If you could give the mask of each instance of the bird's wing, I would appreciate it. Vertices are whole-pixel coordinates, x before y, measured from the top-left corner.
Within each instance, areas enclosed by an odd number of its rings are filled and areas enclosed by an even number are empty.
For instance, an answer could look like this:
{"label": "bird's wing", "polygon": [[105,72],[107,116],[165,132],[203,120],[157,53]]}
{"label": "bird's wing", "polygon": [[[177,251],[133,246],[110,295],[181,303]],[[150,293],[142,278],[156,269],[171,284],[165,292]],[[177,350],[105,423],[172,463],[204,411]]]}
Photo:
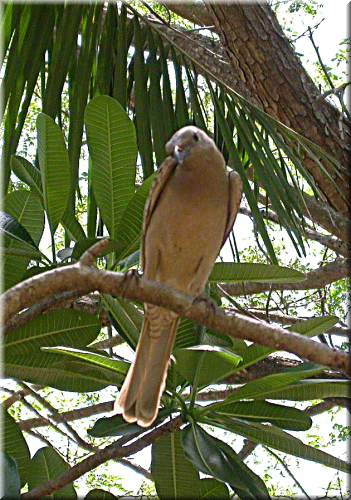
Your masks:
{"label": "bird's wing", "polygon": [[223,246],[233,227],[237,214],[238,213],[242,195],[243,187],[242,181],[239,174],[234,171],[232,171],[226,175],[228,175],[229,195],[228,200],[228,204],[227,219],[222,245]]}
{"label": "bird's wing", "polygon": [[153,213],[157,205],[157,203],[162,192],[169,179],[175,170],[177,165],[177,161],[173,157],[169,156],[163,162],[161,166],[158,171],[157,175],[151,188],[145,205],[144,214],[142,235],[141,254],[141,263],[144,270],[145,263],[144,246],[146,233]]}

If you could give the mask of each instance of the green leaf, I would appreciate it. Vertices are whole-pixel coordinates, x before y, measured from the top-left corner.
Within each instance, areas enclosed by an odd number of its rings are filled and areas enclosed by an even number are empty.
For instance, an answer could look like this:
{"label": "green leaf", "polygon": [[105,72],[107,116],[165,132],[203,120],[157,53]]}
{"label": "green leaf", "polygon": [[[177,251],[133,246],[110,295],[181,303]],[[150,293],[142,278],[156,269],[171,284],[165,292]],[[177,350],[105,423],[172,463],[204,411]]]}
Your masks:
{"label": "green leaf", "polygon": [[113,97],[117,99],[124,109],[126,109],[127,103],[127,64],[129,44],[131,40],[128,40],[127,31],[127,9],[126,5],[122,4],[120,10],[120,14],[118,17],[117,40],[117,49],[113,90]]}
{"label": "green leaf", "polygon": [[[62,457],[51,447],[43,447],[38,450],[33,457],[29,465],[28,478],[28,483],[29,491],[52,480],[58,477],[70,469],[70,465],[64,461]],[[49,496],[55,500],[65,498],[72,500],[77,499],[77,495],[72,483],[61,488],[53,493]]]}
{"label": "green leaf", "polygon": [[58,225],[62,220],[64,214],[67,207],[71,186],[71,170],[67,151],[62,131],[52,118],[41,112],[37,118],[38,153],[44,196],[44,205],[49,221],[51,232],[54,233]]}
{"label": "green leaf", "polygon": [[214,499],[229,500],[230,496],[229,495],[229,491],[226,485],[222,482],[216,480],[214,479],[206,478],[200,480],[200,493],[199,498],[200,500],[205,499]]}
{"label": "green leaf", "polygon": [[9,454],[1,452],[1,460],[3,467],[3,471],[4,485],[2,490],[3,498],[14,499],[19,499],[20,495],[21,483],[17,463]]}
{"label": "green leaf", "polygon": [[185,453],[188,458],[198,470],[231,485],[233,489],[243,491],[245,499],[270,498],[266,488],[262,480],[256,475],[242,462],[234,451],[228,445],[204,431],[200,426],[194,424],[186,427],[182,434],[182,443]]}
{"label": "green leaf", "polygon": [[[224,415],[239,418],[250,421],[257,422],[265,422],[270,423],[284,429],[296,431],[301,431],[308,430],[312,424],[311,418],[303,411],[292,407],[274,404],[266,401],[256,401],[252,402],[244,401],[239,402],[234,402],[216,410],[214,417]],[[210,415],[207,416],[211,419]]]}
{"label": "green leaf", "polygon": [[117,497],[112,494],[111,493],[101,489],[97,488],[96,489],[90,490],[86,496],[85,495],[84,500],[112,500],[116,499],[117,500]]}
{"label": "green leaf", "polygon": [[26,229],[12,216],[4,212],[0,212],[0,230],[5,240],[5,247],[9,247],[11,242],[15,241],[21,244],[23,248],[30,249],[34,252],[40,254],[32,238]]}
{"label": "green leaf", "polygon": [[6,335],[5,340],[5,355],[19,356],[23,356],[31,352],[37,351],[43,346],[48,346],[65,345],[75,347],[83,347],[94,341],[98,335],[100,330],[100,322],[97,316],[80,311],[66,309],[49,312],[36,318]]}
{"label": "green leaf", "polygon": [[160,85],[161,73],[161,65],[160,60],[157,60],[157,49],[151,28],[147,32],[149,48],[149,56],[147,61],[147,65],[149,69],[150,84],[149,85],[149,100],[150,104],[149,109],[151,126],[152,130],[153,148],[155,155],[157,164],[160,166],[166,155],[165,150],[165,144],[167,139],[164,121],[163,104]]}
{"label": "green leaf", "polygon": [[118,381],[116,375],[113,371],[78,360],[69,360],[60,355],[44,352],[32,352],[23,356],[13,355],[7,354],[4,365],[4,373],[6,377],[25,381],[43,386],[49,386],[63,391],[84,392],[98,391],[110,385],[120,385],[124,377]]}
{"label": "green leaf", "polygon": [[72,60],[77,50],[77,39],[82,18],[85,9],[85,5],[79,4],[75,5],[71,4],[62,5],[62,9],[59,16],[57,16],[55,28],[55,39],[50,48],[50,55],[48,67],[48,75],[43,98],[43,112],[53,117],[59,113],[63,88],[68,70],[72,63]]}
{"label": "green leaf", "polygon": [[330,315],[332,316],[315,317],[311,319],[299,321],[290,326],[288,330],[305,336],[310,338],[321,334],[327,331],[339,321],[339,317]]}
{"label": "green leaf", "polygon": [[26,441],[22,433],[15,420],[11,417],[9,413],[3,410],[3,418],[2,422],[3,426],[3,451],[7,453],[11,457],[16,460],[21,480],[21,484],[24,485],[28,478],[28,467],[30,459],[30,452]]}
{"label": "green leaf", "polygon": [[249,424],[239,420],[222,416],[221,418],[216,418],[216,423],[212,417],[211,423],[231,432],[243,436],[256,443],[265,445],[291,455],[295,456],[331,467],[347,473],[349,472],[350,464],[344,461],[334,457],[320,450],[304,444],[301,440],[276,427],[252,422]]}
{"label": "green leaf", "polygon": [[199,491],[200,487],[199,474],[192,464],[186,457],[181,442],[181,431],[166,434],[156,441],[152,446],[152,453],[151,470],[157,493],[160,499],[180,499],[187,498],[190,491],[193,498],[199,498]]}
{"label": "green leaf", "polygon": [[322,399],[329,397],[336,397],[349,398],[350,394],[350,385],[349,381],[329,380],[305,380],[307,381],[302,381],[280,390],[272,391],[269,395],[269,399],[278,400],[307,401]]}
{"label": "green leaf", "polygon": [[323,367],[307,363],[298,367],[298,369],[288,369],[282,373],[265,376],[247,383],[241,387],[234,390],[232,394],[222,402],[207,406],[204,410],[204,412],[212,411],[215,409],[224,408],[226,405],[238,400],[247,399],[269,399],[269,394],[274,391],[285,387],[298,381],[318,374],[323,371]]}
{"label": "green leaf", "polygon": [[101,213],[103,221],[107,228],[112,239],[117,239],[119,235],[117,229],[123,213],[134,193],[134,189],[136,170],[136,159],[137,151],[134,126],[127,114],[119,103],[114,99],[108,96],[98,96],[89,102],[85,111],[85,121],[87,133],[89,152],[92,158],[92,185],[96,201]]}
{"label": "green leaf", "polygon": [[30,163],[29,161],[22,157],[17,155],[11,155],[11,169],[19,179],[25,183],[42,199],[43,195],[42,183],[41,178],[40,170]]}
{"label": "green leaf", "polygon": [[209,385],[224,378],[233,372],[240,361],[242,359],[230,351],[222,347],[206,345],[200,345],[182,349],[177,349],[174,353],[176,360],[176,370],[192,384],[199,365],[199,371],[197,381],[199,386]]}
{"label": "green leaf", "polygon": [[[69,236],[74,242],[80,239],[84,239],[86,236],[84,231],[81,225],[78,221],[76,217],[73,213],[73,207],[69,207],[65,212],[62,217],[62,225],[69,235]],[[73,200],[68,200],[71,201]]]}
{"label": "green leaf", "polygon": [[176,119],[174,111],[175,107],[173,103],[173,94],[171,86],[168,65],[168,46],[166,49],[163,43],[161,37],[158,37],[160,58],[162,75],[162,79],[163,113],[163,121],[165,129],[165,135],[168,139],[177,129]]}
{"label": "green leaf", "polygon": [[44,213],[40,199],[37,195],[30,191],[24,190],[17,190],[6,195],[4,202],[4,208],[5,212],[15,218],[28,232],[35,244],[39,244],[44,228]]}
{"label": "green leaf", "polygon": [[[102,417],[96,421],[91,429],[88,429],[88,434],[94,437],[100,437],[119,436],[133,434],[137,432],[145,432],[145,428],[141,427],[135,423],[127,423],[121,415],[117,414],[110,417]],[[153,425],[162,421],[171,414],[171,410],[167,408],[159,410],[158,416],[156,421]]]}
{"label": "green leaf", "polygon": [[291,268],[274,265],[268,265],[257,263],[242,263],[220,262],[215,264],[210,276],[209,281],[214,282],[251,282],[288,283],[292,283],[304,281],[306,278],[304,274]]}
{"label": "green leaf", "polygon": [[[96,58],[98,34],[101,28],[101,22],[100,22],[103,4],[90,4],[84,14],[80,35],[81,39],[77,61],[73,76],[69,80],[70,87],[69,92],[70,97],[69,104],[69,112],[70,118],[69,122],[68,145],[71,165],[73,173],[73,177],[71,197],[74,197],[75,190],[79,189],[79,162],[81,150],[84,121],[84,109],[86,105],[90,89],[91,83],[92,66]],[[103,33],[107,35],[111,44],[113,44],[113,38],[104,28]],[[102,74],[101,67],[98,63],[97,76]],[[106,63],[111,61],[111,57],[107,57]],[[108,65],[112,71],[113,66],[111,63]],[[105,21],[110,17],[107,14]],[[72,203],[72,210],[75,204]]]}
{"label": "green leaf", "polygon": [[4,246],[4,256],[2,261],[2,265],[4,270],[4,290],[10,288],[21,280],[31,259],[41,260],[42,255],[35,245],[33,240],[25,228],[20,224],[12,216],[0,211],[0,234],[2,238]]}
{"label": "green leaf", "polygon": [[102,368],[106,370],[109,370],[115,374],[115,380],[116,384],[123,382],[126,374],[130,365],[129,363],[121,361],[114,360],[100,353],[94,352],[95,351],[81,350],[72,348],[57,346],[59,347],[43,347],[42,350],[46,352],[50,352],[64,355],[71,356],[80,360],[89,367],[92,366],[97,366]]}
{"label": "green leaf", "polygon": [[97,420],[94,424],[92,428],[88,429],[88,434],[94,437],[100,437],[119,436],[132,434],[143,430],[143,428],[138,425],[134,423],[127,423],[121,415],[117,414],[110,417],[104,417]]}
{"label": "green leaf", "polygon": [[135,106],[135,118],[138,142],[138,148],[141,160],[144,180],[152,174],[154,170],[153,165],[153,150],[151,138],[151,130],[149,110],[149,104],[147,87],[148,75],[148,69],[145,64],[143,48],[144,40],[138,17],[134,16],[133,22],[134,32],[134,46],[135,50],[134,57],[134,84]]}
{"label": "green leaf", "polygon": [[261,236],[271,259],[274,264],[277,264],[277,260],[273,246],[268,234],[262,215],[258,207],[257,200],[248,180],[247,175],[238,152],[236,145],[233,140],[233,135],[228,122],[225,118],[224,114],[221,108],[220,103],[218,98],[213,90],[211,83],[207,80],[214,105],[215,116],[229,154],[229,159],[230,163],[240,175],[243,182],[243,191],[246,197],[251,210],[255,219],[257,229]]}
{"label": "green leaf", "polygon": [[116,257],[119,260],[123,259],[138,249],[140,245],[140,240],[142,229],[145,203],[147,199],[150,189],[155,178],[153,174],[147,178],[137,190],[129,202],[118,225],[116,233],[117,235],[117,241],[120,246],[120,249]]}
{"label": "green leaf", "polygon": [[186,99],[184,86],[182,74],[182,65],[179,63],[182,62],[183,64],[183,58],[179,58],[179,62],[176,53],[173,46],[171,44],[171,50],[176,82],[176,91],[175,114],[178,128],[181,128],[189,123],[189,119],[188,108]]}
{"label": "green leaf", "polygon": [[200,332],[197,324],[191,320],[185,318],[181,318],[177,329],[175,345],[174,350],[190,347],[199,344],[200,340]]}
{"label": "green leaf", "polygon": [[139,338],[142,320],[142,316],[133,304],[120,298],[114,298],[108,295],[103,295],[103,304],[110,314],[111,320],[114,326],[122,337],[127,341],[129,345],[135,348]]}

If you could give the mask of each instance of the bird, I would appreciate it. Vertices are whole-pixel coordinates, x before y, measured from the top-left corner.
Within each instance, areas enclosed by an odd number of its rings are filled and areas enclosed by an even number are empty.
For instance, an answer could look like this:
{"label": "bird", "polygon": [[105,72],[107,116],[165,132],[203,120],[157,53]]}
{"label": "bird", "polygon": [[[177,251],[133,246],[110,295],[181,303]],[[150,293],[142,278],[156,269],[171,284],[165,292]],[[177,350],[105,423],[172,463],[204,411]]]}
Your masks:
{"label": "bird", "polygon": [[[169,286],[176,290],[196,297],[202,294],[219,252],[233,226],[239,209],[242,193],[242,182],[239,174],[232,170],[228,172],[222,155],[215,143],[204,131],[190,124],[178,130],[165,145],[167,156],[159,169],[145,205],[141,247],[141,262],[143,277]],[[148,427],[156,420],[161,397],[165,387],[168,368],[176,334],[179,318],[174,312],[155,305],[145,304],[143,325],[136,350],[135,359],[128,371],[114,408],[122,413],[125,422],[135,422],[142,427]]]}

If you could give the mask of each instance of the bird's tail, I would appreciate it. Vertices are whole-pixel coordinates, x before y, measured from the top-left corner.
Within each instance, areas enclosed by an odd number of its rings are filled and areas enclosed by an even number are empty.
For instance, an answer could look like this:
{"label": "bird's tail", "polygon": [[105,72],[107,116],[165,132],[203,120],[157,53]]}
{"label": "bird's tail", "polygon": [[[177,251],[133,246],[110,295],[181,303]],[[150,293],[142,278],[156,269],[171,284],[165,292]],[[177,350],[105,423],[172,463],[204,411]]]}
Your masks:
{"label": "bird's tail", "polygon": [[159,307],[147,305],[143,326],[137,348],[135,360],[129,370],[117,401],[117,406],[122,410],[124,419],[129,422],[136,422],[143,427],[148,427],[156,419],[161,396],[165,387],[168,366],[175,339],[179,318],[172,312]]}

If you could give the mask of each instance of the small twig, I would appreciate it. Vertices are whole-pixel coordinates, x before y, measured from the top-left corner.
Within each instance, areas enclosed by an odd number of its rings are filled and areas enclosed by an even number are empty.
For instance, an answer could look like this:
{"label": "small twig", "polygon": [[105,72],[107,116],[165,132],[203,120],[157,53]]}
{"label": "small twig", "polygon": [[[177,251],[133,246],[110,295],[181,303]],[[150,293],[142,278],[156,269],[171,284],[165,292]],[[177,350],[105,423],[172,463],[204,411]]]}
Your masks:
{"label": "small twig", "polygon": [[2,403],[4,408],[7,410],[9,408],[15,403],[18,401],[23,401],[23,398],[29,393],[25,390],[20,390],[16,392],[14,392],[6,388],[1,388],[1,390],[7,392],[11,394],[12,395],[8,398]]}
{"label": "small twig", "polygon": [[23,494],[21,498],[25,500],[41,498],[61,489],[80,477],[84,474],[111,459],[118,459],[135,454],[151,444],[164,434],[180,428],[182,421],[179,416],[174,419],[159,427],[153,429],[138,440],[127,446],[119,446],[114,443],[97,452],[74,466],[58,477],[49,481],[45,484],[35,488],[28,492]]}
{"label": "small twig", "polygon": [[[239,311],[243,314],[258,320],[260,319],[253,313],[249,311],[243,307],[229,294],[226,291],[221,285],[217,284],[218,289],[220,290],[222,295]],[[231,310],[231,314],[233,312],[232,308]]]}
{"label": "small twig", "polygon": [[338,473],[337,477],[339,489],[340,497],[341,500],[344,500],[342,492],[341,484],[339,475]]}
{"label": "small twig", "polygon": [[22,404],[31,412],[38,416],[38,420],[40,419],[43,423],[43,424],[47,426],[51,426],[55,428],[55,430],[65,437],[69,437],[64,431],[53,424],[51,420],[45,417],[24,398],[30,394],[26,393],[21,401]]}
{"label": "small twig", "polygon": [[325,19],[324,17],[322,20],[317,23],[317,24],[312,27],[308,27],[304,32],[295,38],[288,40],[291,42],[295,42],[299,39],[306,35],[309,31],[310,30],[311,30],[315,31],[319,26]]}
{"label": "small twig", "polygon": [[96,447],[85,441],[77,432],[53,406],[44,398],[39,394],[32,389],[27,383],[21,383],[39,403],[46,409],[51,413],[50,418],[58,424],[62,424],[65,428],[67,432],[71,435],[74,441],[80,446],[85,449],[89,451],[96,451]]}
{"label": "small twig", "polygon": [[170,18],[168,22],[163,19],[162,16],[161,16],[149,5],[145,1],[141,1],[142,5],[144,5],[150,12],[156,18],[163,24],[169,27],[170,23]]}
{"label": "small twig", "polygon": [[327,411],[336,406],[345,407],[350,413],[350,406],[351,400],[347,398],[325,398],[325,400],[318,404],[307,407],[304,412],[310,416],[318,415]]}
{"label": "small twig", "polygon": [[244,442],[244,444],[242,448],[238,453],[238,457],[242,460],[244,460],[254,451],[258,444],[251,441],[247,439],[245,439]]}
{"label": "small twig", "polygon": [[270,449],[265,446],[264,445],[265,450],[273,456],[274,456],[277,461],[281,464],[288,474],[306,497],[309,500],[311,500],[311,498],[304,489],[302,485],[301,484],[292,473],[289,468],[286,464],[284,460],[282,459],[275,453]]}
{"label": "small twig", "polygon": [[105,340],[99,341],[92,344],[89,346],[92,348],[101,350],[111,348],[119,345],[125,342],[119,335],[116,335],[112,337]]}
{"label": "small twig", "polygon": [[109,240],[107,239],[102,239],[96,243],[84,252],[79,261],[80,265],[82,266],[86,266],[90,267],[94,265],[96,261],[97,257],[99,257],[107,248],[109,244]]}
{"label": "small twig", "polygon": [[50,441],[40,433],[37,431],[28,430],[27,433],[28,434],[38,439],[44,443],[49,447],[54,449],[59,453]]}
{"label": "small twig", "polygon": [[[152,476],[151,473],[142,467],[129,461],[130,460],[124,459],[123,458],[115,461],[130,469],[144,476],[148,479],[152,480]],[[48,447],[53,448],[59,453],[57,449],[55,448],[51,442],[40,433],[36,431],[28,430],[26,432],[36,438],[40,440],[48,446]]]}
{"label": "small twig", "polygon": [[112,330],[112,326],[110,325],[109,324],[107,328],[108,332],[108,338],[109,344],[108,351],[109,349],[109,354],[112,358],[113,354],[113,349],[111,343],[112,340],[114,340],[113,337]]}
{"label": "small twig", "polygon": [[313,35],[312,28],[308,27],[309,38],[312,44],[315,51],[323,72],[324,73],[329,84],[332,89],[335,89],[334,83],[333,83],[327,70],[323,62],[318,48],[314,40]]}
{"label": "small twig", "polygon": [[347,86],[351,84],[351,82],[346,82],[344,83],[338,87],[336,87],[329,89],[321,94],[318,98],[328,97],[330,95],[334,95],[338,96],[339,95],[343,95],[347,87]]}
{"label": "small twig", "polygon": [[[109,402],[98,403],[98,404],[80,408],[60,413],[63,419],[64,418],[66,422],[71,421],[78,420],[102,413],[107,413],[113,410],[114,401],[107,401]],[[42,418],[32,418],[21,421],[18,423],[21,429],[26,431],[26,430],[47,425],[45,420]]]}

